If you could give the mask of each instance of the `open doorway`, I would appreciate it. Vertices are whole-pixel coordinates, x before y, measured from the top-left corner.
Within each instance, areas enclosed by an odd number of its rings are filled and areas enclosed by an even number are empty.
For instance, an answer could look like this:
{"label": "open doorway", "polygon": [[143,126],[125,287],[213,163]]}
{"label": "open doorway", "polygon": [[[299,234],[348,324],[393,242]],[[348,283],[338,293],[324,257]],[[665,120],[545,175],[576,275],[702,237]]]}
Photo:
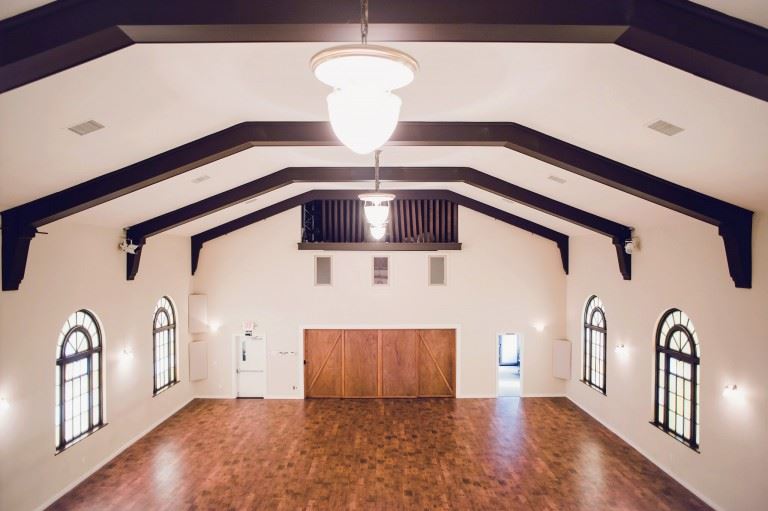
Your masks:
{"label": "open doorway", "polygon": [[519,335],[512,333],[506,333],[497,335],[497,397],[520,397],[521,393],[520,376],[521,363],[520,356],[520,348]]}

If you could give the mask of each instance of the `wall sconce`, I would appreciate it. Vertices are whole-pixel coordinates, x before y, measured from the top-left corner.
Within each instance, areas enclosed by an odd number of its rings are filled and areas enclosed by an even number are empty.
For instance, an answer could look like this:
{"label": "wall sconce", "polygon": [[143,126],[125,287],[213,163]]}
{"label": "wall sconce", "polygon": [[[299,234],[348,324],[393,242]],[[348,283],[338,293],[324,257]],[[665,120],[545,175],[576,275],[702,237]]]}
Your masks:
{"label": "wall sconce", "polygon": [[221,324],[217,321],[212,321],[208,323],[209,332],[213,333],[217,333],[220,328]]}
{"label": "wall sconce", "polygon": [[625,344],[621,343],[622,344],[617,344],[615,347],[615,352],[618,354],[622,354],[626,353],[627,348],[626,348]]}
{"label": "wall sconce", "polygon": [[129,346],[125,346],[121,352],[120,356],[122,360],[126,361],[131,360],[134,358],[134,354],[132,348]]}
{"label": "wall sconce", "polygon": [[537,322],[533,324],[533,328],[538,332],[543,332],[545,328],[545,323],[541,322]]}
{"label": "wall sconce", "polygon": [[4,397],[0,397],[0,412],[4,412],[8,410],[10,407],[10,402]]}
{"label": "wall sconce", "polygon": [[736,395],[737,394],[739,390],[737,385],[733,384],[734,385],[726,385],[723,390],[723,396],[727,397],[731,397]]}

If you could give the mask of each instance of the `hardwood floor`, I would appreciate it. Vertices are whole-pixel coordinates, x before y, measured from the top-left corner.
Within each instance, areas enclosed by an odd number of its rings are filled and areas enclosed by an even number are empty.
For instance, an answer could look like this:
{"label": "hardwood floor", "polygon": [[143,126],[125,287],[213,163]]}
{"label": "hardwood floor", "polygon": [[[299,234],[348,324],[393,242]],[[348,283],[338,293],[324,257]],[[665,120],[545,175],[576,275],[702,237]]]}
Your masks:
{"label": "hardwood floor", "polygon": [[228,509],[362,509],[553,510],[686,510],[709,509],[705,504],[565,398],[490,400],[431,399],[266,401],[262,400],[195,400],[54,504],[51,509],[125,510]]}

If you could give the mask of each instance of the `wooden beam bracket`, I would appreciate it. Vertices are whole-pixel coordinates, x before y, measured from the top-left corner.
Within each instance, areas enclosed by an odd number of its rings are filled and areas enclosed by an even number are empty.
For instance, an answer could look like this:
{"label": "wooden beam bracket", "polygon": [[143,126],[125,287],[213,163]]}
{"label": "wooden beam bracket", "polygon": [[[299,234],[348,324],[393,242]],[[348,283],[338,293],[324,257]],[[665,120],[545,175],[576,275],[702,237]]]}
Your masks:
{"label": "wooden beam bracket", "polygon": [[21,282],[24,278],[30,243],[37,233],[37,229],[28,223],[24,223],[13,213],[3,212],[2,217],[2,291],[11,291],[18,290]]}
{"label": "wooden beam bracket", "polygon": [[137,246],[133,253],[126,253],[126,278],[130,281],[134,280],[138,272],[143,248],[146,242],[146,239],[141,238],[139,239],[131,239],[131,242]]}
{"label": "wooden beam bracket", "polygon": [[719,226],[718,232],[723,239],[729,272],[737,288],[743,288],[750,289],[752,286],[752,216],[751,214],[746,218],[741,218],[724,223]]}

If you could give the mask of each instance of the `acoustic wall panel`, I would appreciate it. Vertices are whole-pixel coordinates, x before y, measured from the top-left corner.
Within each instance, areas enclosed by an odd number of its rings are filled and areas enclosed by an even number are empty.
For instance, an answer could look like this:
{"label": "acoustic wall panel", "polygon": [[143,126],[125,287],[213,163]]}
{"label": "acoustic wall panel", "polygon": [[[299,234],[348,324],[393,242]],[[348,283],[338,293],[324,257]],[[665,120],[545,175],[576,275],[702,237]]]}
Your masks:
{"label": "acoustic wall panel", "polygon": [[567,340],[553,340],[553,376],[557,378],[567,380],[571,378],[571,342]]}
{"label": "acoustic wall panel", "polygon": [[194,341],[189,343],[189,375],[190,381],[197,381],[207,379],[208,375],[208,365],[207,342],[203,341]]}
{"label": "acoustic wall panel", "polygon": [[191,294],[188,298],[188,328],[189,332],[194,334],[199,333],[206,333],[208,330],[207,307],[207,295],[201,294]]}

